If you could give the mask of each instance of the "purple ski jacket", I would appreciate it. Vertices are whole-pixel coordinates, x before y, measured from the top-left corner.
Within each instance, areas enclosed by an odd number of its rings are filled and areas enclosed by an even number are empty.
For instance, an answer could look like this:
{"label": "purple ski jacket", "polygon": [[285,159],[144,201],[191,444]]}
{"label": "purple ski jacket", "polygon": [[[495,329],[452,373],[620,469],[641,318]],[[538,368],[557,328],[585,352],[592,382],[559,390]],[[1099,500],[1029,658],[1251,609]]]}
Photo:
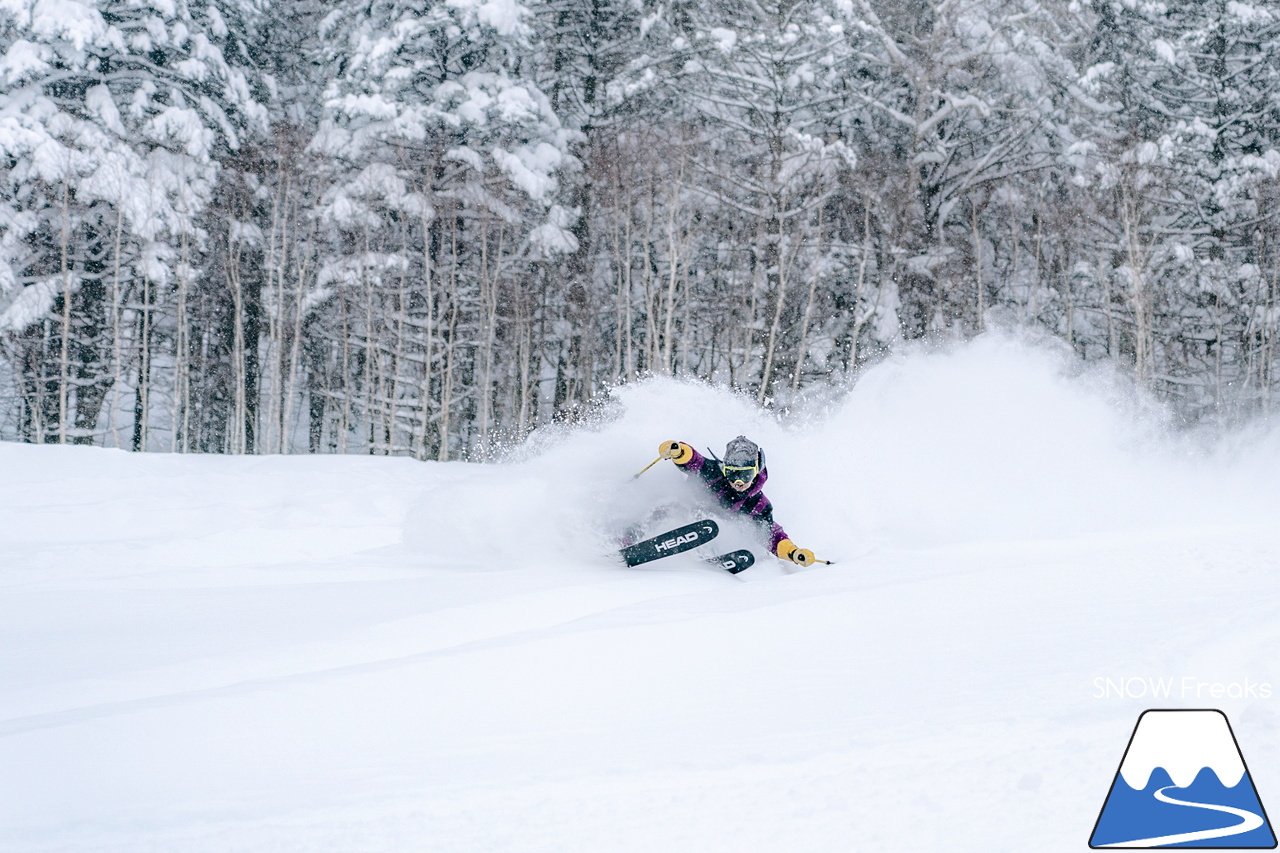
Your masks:
{"label": "purple ski jacket", "polygon": [[788,537],[782,527],[773,520],[772,504],[761,490],[768,477],[767,467],[761,470],[755,480],[745,492],[736,492],[724,476],[719,465],[703,456],[686,443],[692,454],[690,459],[682,463],[677,461],[677,466],[687,471],[698,475],[702,483],[723,507],[747,516],[768,532],[770,537],[770,551],[776,555],[779,543]]}

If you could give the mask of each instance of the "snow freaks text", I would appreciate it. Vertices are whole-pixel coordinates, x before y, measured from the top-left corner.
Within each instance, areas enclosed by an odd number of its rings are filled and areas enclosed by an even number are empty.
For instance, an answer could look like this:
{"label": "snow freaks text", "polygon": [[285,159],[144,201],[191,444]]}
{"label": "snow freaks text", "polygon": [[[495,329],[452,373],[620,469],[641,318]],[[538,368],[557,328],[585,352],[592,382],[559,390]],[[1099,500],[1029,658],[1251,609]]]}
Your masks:
{"label": "snow freaks text", "polygon": [[1093,680],[1092,697],[1098,699],[1229,699],[1271,699],[1274,692],[1271,682],[1260,682],[1247,678],[1242,681],[1223,682],[1203,680],[1193,676],[1173,677],[1138,676],[1114,678],[1100,676]]}

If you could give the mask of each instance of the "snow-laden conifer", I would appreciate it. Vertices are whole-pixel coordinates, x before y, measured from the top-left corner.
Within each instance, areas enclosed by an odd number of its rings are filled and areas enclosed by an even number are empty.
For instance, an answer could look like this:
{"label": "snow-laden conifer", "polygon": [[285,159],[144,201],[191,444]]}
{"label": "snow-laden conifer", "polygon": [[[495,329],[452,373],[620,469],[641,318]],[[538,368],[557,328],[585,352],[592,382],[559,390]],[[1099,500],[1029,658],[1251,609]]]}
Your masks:
{"label": "snow-laden conifer", "polygon": [[0,215],[6,226],[0,245],[0,334],[23,391],[22,421],[28,436],[89,441],[98,433],[104,403],[113,440],[120,444],[117,401],[127,386],[134,391],[133,446],[145,445],[155,336],[164,334],[164,312],[183,257],[182,243],[198,247],[204,237],[199,218],[213,194],[220,160],[263,126],[264,112],[254,93],[241,37],[252,8],[217,2],[114,2],[107,0],[11,0],[0,7]]}

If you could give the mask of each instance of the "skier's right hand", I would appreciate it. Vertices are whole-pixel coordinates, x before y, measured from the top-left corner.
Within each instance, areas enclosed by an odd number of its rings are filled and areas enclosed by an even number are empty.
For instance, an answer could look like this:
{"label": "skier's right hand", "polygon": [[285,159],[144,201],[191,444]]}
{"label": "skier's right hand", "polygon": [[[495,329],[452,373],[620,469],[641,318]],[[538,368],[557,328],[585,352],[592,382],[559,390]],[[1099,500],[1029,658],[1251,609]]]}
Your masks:
{"label": "skier's right hand", "polygon": [[659,448],[660,457],[664,459],[675,459],[679,457],[683,454],[683,447],[680,441],[670,440],[662,443]]}

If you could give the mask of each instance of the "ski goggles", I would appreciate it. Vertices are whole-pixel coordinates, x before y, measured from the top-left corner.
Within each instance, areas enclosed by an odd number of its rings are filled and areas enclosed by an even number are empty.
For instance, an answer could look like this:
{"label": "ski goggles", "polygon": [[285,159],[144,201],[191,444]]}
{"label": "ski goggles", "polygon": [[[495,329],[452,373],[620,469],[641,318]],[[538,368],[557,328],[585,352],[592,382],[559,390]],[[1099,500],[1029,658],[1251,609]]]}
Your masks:
{"label": "ski goggles", "polygon": [[758,473],[758,466],[754,465],[748,466],[734,466],[726,464],[722,464],[722,471],[725,479],[732,483],[739,483],[748,484],[755,480]]}

